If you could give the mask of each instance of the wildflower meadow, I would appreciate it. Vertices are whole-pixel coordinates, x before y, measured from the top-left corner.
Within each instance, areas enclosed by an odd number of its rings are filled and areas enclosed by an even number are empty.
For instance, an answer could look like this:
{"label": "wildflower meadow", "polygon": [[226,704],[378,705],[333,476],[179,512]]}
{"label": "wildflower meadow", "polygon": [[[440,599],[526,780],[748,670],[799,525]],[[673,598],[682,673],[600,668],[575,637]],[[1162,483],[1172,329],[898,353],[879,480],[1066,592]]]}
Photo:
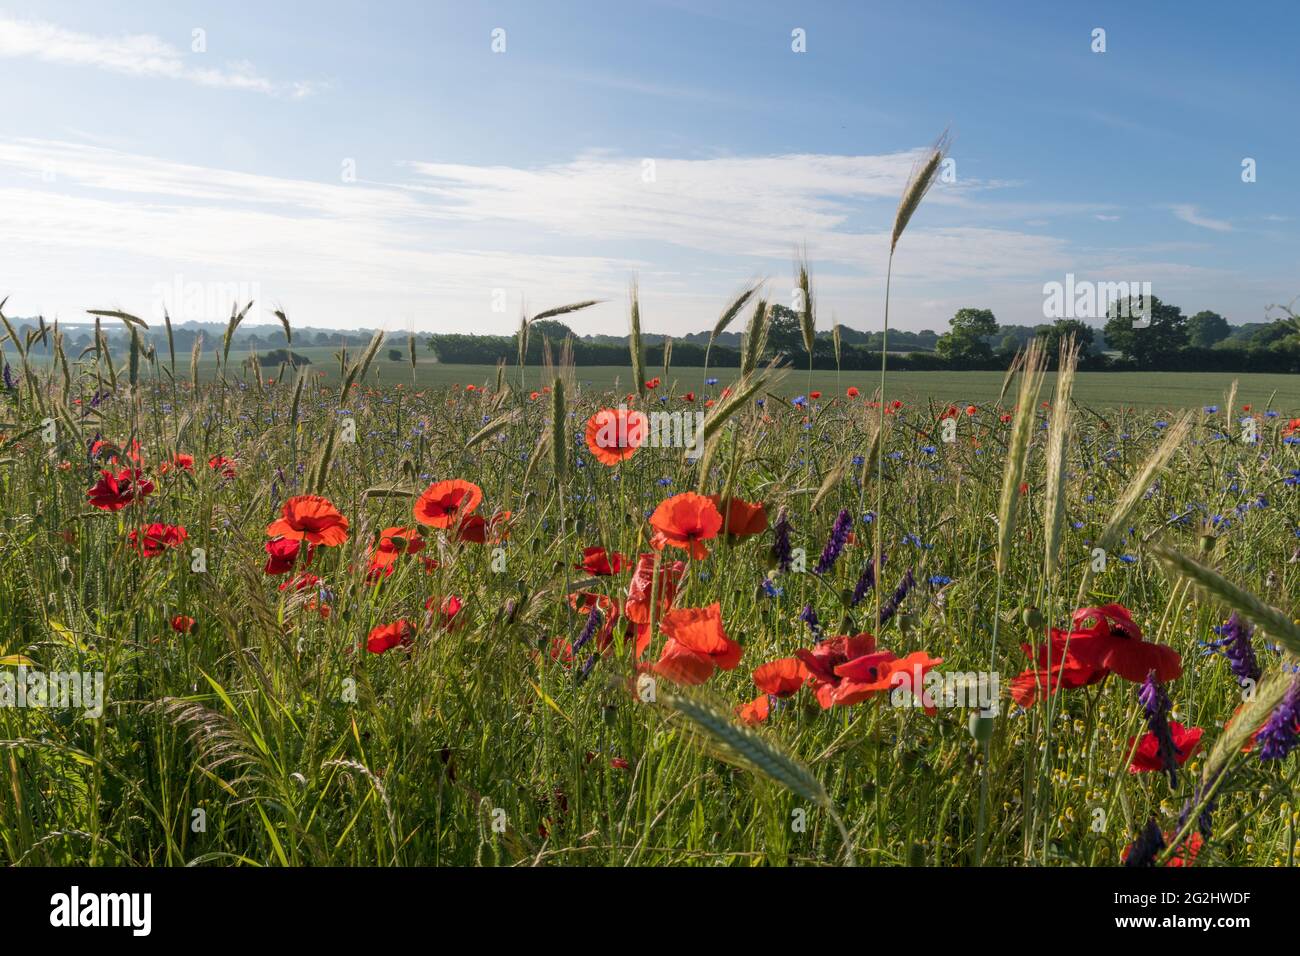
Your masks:
{"label": "wildflower meadow", "polygon": [[[506,367],[484,381],[424,389],[374,361],[384,335],[334,373],[234,362],[215,341],[216,374],[143,342],[141,319],[104,313],[131,331],[130,353],[62,354],[54,327],[55,362],[27,362],[32,339],[8,325],[0,415],[4,545],[0,549],[0,859],[15,865],[1005,865],[1124,866],[1293,865],[1300,627],[1290,610],[1300,549],[1300,419],[1236,394],[1206,395],[1203,406],[1150,411],[1075,402],[1069,345],[1048,388],[1040,349],[1022,353],[996,401],[894,399],[886,371],[819,392],[779,361],[732,370],[644,368],[634,349],[620,387],[583,388],[562,350],[546,367]],[[752,289],[723,313],[762,337],[766,306]]]}

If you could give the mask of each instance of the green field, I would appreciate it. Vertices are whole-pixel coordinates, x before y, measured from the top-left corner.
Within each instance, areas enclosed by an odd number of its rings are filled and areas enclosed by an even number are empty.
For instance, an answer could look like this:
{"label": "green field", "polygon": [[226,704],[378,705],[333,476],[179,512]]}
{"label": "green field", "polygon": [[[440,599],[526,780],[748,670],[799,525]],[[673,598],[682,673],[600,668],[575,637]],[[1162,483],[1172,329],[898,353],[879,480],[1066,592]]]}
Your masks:
{"label": "green field", "polygon": [[[1266,406],[1284,412],[1300,409],[1300,376],[1277,374],[1248,374],[1185,372],[1079,372],[1075,385],[1075,398],[1089,407],[1184,408],[1221,404],[1234,379],[1239,382],[1239,402],[1263,411]],[[910,402],[984,403],[997,400],[1005,377],[1001,372],[902,371],[889,373],[891,396]],[[821,390],[827,398],[855,385],[863,395],[871,394],[879,377],[879,371],[814,371],[810,389],[808,372],[792,369],[776,391],[792,397],[813,390]],[[417,387],[492,383],[495,379],[496,367],[484,365],[443,365],[421,358],[416,375]],[[585,366],[577,368],[577,380],[583,387],[598,390],[629,386],[631,368],[615,366]],[[689,390],[702,392],[705,373],[701,367],[672,368],[670,379],[664,381],[679,394]],[[408,363],[376,359],[370,377],[386,384],[412,381]],[[313,370],[326,372],[327,381],[337,380],[338,366],[329,349],[312,347],[295,350],[313,360]],[[543,381],[544,369],[530,366],[525,371],[525,386],[531,390]],[[735,378],[737,369],[710,369],[707,375],[725,384]],[[513,387],[518,385],[518,368],[509,367],[506,376]],[[649,367],[646,374],[662,376],[662,369]],[[1047,387],[1054,387],[1054,375],[1048,374]],[[204,372],[210,372],[215,366],[205,361]]]}

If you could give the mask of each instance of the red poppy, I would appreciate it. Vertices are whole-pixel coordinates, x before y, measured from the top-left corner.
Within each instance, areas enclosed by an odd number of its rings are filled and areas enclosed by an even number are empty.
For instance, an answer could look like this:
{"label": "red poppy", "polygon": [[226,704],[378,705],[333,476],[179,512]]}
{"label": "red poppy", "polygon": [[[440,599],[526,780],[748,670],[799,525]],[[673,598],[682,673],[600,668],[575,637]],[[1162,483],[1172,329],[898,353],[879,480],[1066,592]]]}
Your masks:
{"label": "red poppy", "polygon": [[210,469],[216,471],[220,471],[224,478],[229,479],[233,479],[236,475],[236,468],[237,462],[223,456],[218,455],[210,458],[208,464]]}
{"label": "red poppy", "polygon": [[[835,667],[835,673],[843,679],[834,695],[834,705],[849,706],[876,694],[904,688],[917,698],[922,697],[924,690],[924,677],[931,670],[943,662],[942,658],[931,658],[926,651],[917,651],[899,659],[890,651],[879,651],[849,661]],[[935,708],[932,704],[925,708],[933,714]]]}
{"label": "red poppy", "polygon": [[[1159,742],[1154,732],[1147,732],[1138,743],[1137,738],[1129,737],[1128,748],[1134,754],[1128,770],[1132,773],[1151,771],[1162,772],[1166,769],[1158,754]],[[1170,732],[1175,748],[1176,762],[1180,767],[1187,761],[1199,745],[1203,732],[1199,727],[1188,728],[1176,721],[1170,720],[1169,725]],[[1133,750],[1136,741],[1137,749]]]}
{"label": "red poppy", "polygon": [[154,491],[154,483],[142,477],[142,471],[126,468],[115,474],[107,470],[102,470],[100,480],[88,491],[87,496],[91,505],[102,510],[118,511],[130,504],[137,496],[144,496]]}
{"label": "red poppy", "polygon": [[1070,637],[1069,653],[1082,664],[1105,669],[1129,681],[1141,683],[1153,669],[1156,679],[1164,683],[1178,678],[1182,672],[1181,658],[1178,652],[1168,646],[1144,641],[1140,629],[1124,606],[1117,604],[1076,610],[1072,620],[1073,630]]}
{"label": "red poppy", "polygon": [[[666,562],[656,554],[641,554],[629,585],[628,596],[624,606],[625,616],[636,625],[636,654],[638,658],[643,654],[651,639],[649,628],[652,600],[657,601],[657,614],[660,618],[671,605],[685,567],[682,561]],[[660,560],[659,567],[655,571],[656,559]]]}
{"label": "red poppy", "polygon": [[721,495],[711,495],[707,497],[724,517],[724,530],[731,538],[741,538],[760,534],[768,528],[768,517],[763,503],[751,503],[732,497],[727,503],[725,513]]}
{"label": "red poppy", "polygon": [[307,541],[311,544],[331,547],[341,545],[346,541],[349,522],[328,499],[317,495],[303,495],[289,498],[283,506],[281,518],[269,524],[265,532],[271,537],[279,536]]}
{"label": "red poppy", "polygon": [[741,722],[748,725],[755,725],[765,722],[770,714],[770,701],[767,694],[761,694],[750,702],[736,706],[736,714]]}
{"label": "red poppy", "polygon": [[[279,575],[292,571],[301,551],[302,545],[300,540],[293,538],[276,538],[266,542],[265,547],[268,558],[263,570],[267,575]],[[310,565],[315,546],[309,544],[306,564]]]}
{"label": "red poppy", "polygon": [[191,633],[195,626],[196,622],[194,618],[178,614],[173,617],[170,622],[172,629],[178,633]]}
{"label": "red poppy", "polygon": [[821,398],[821,391],[809,391],[809,397],[813,400],[817,400]]}
{"label": "red poppy", "polygon": [[295,592],[301,591],[319,585],[321,579],[317,576],[310,573],[304,572],[299,574],[291,580],[282,582],[278,587],[278,590],[284,591],[292,587]]}
{"label": "red poppy", "polygon": [[683,395],[683,399],[688,402],[695,402],[695,395],[693,391],[688,391]]}
{"label": "red poppy", "polygon": [[159,466],[159,470],[160,474],[165,474],[174,469],[178,469],[186,471],[192,471],[194,459],[192,455],[175,453],[170,461],[164,462]]}
{"label": "red poppy", "polygon": [[850,386],[846,391],[846,396],[849,398],[855,398],[859,396],[859,391],[855,386]]}
{"label": "red poppy", "polygon": [[165,549],[178,547],[188,538],[185,527],[163,524],[155,522],[144,528],[131,531],[128,536],[131,546],[147,558],[152,558],[162,554]]}
{"label": "red poppy", "polygon": [[[1189,867],[1193,864],[1203,845],[1204,839],[1199,832],[1193,831],[1191,835],[1185,839],[1173,856],[1166,862],[1165,866],[1171,868]],[[1126,861],[1132,849],[1132,843],[1122,851],[1121,861]],[[1167,831],[1163,835],[1167,845],[1177,835],[1172,831]]]}
{"label": "red poppy", "polygon": [[413,527],[393,526],[381,530],[379,538],[370,555],[370,570],[390,569],[401,554],[415,554],[423,550],[425,543],[418,529]]}
{"label": "red poppy", "polygon": [[370,631],[367,640],[367,649],[370,653],[381,654],[395,647],[402,646],[409,646],[412,642],[413,628],[407,620],[403,619],[386,625],[377,626]]}
{"label": "red poppy", "polygon": [[659,549],[665,544],[684,549],[694,558],[701,559],[708,556],[709,552],[703,542],[716,536],[722,525],[722,516],[711,500],[706,497],[690,492],[684,492],[662,501],[648,520],[657,533],[651,541]]}
{"label": "red poppy", "polygon": [[809,671],[798,657],[789,657],[775,660],[761,665],[753,671],[753,679],[756,686],[766,694],[782,698],[794,695],[808,680],[810,676]]}
{"label": "red poppy", "polygon": [[511,517],[511,512],[501,512],[492,516],[490,520],[478,515],[469,515],[462,519],[456,533],[457,540],[473,543],[484,544],[490,540],[495,543],[508,537],[508,532],[504,529]]}
{"label": "red poppy", "polygon": [[596,576],[609,576],[619,573],[628,564],[625,556],[618,552],[609,552],[603,547],[596,546],[584,548],[582,562],[573,567]]}
{"label": "red poppy", "polygon": [[593,456],[604,465],[612,467],[629,458],[646,442],[648,421],[645,415],[638,411],[630,411],[624,408],[608,409],[597,411],[587,422],[585,432],[586,445]]}
{"label": "red poppy", "polygon": [[795,651],[796,657],[803,663],[809,674],[815,696],[823,709],[828,709],[835,704],[835,692],[845,679],[835,671],[840,665],[876,653],[876,642],[875,637],[867,632],[853,636],[838,636],[819,643],[811,649],[799,649]]}
{"label": "red poppy", "polygon": [[654,668],[655,672],[680,684],[701,684],[710,677],[716,668],[731,670],[737,666],[742,655],[742,647],[728,638],[723,627],[719,602],[704,608],[687,608],[668,611],[659,624],[668,638],[660,658]]}
{"label": "red poppy", "polygon": [[436,528],[448,528],[458,519],[462,520],[477,508],[482,499],[482,489],[471,482],[459,479],[454,479],[432,483],[416,501],[414,507],[414,516],[419,523]]}
{"label": "red poppy", "polygon": [[438,626],[451,631],[456,625],[456,619],[463,607],[463,600],[454,594],[446,597],[439,606],[436,596],[427,599],[424,606],[429,613],[426,619],[426,625],[431,622],[436,613]]}

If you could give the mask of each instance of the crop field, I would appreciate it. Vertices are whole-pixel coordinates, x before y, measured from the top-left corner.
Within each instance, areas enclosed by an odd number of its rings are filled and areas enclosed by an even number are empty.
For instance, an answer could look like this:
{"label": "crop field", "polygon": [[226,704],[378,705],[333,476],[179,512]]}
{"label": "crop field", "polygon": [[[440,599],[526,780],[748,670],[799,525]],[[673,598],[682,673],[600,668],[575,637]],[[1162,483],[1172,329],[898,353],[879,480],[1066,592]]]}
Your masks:
{"label": "crop field", "polygon": [[0,860],[7,864],[194,865],[1291,865],[1295,863],[1300,565],[1300,393],[1286,377],[1185,375],[1042,375],[1030,354],[1004,390],[1003,374],[889,373],[885,381],[787,370],[650,369],[638,384],[629,369],[414,366],[387,361],[379,337],[346,368],[249,377],[235,359],[193,377],[148,353],[112,366],[95,353],[41,367],[15,356],[0,403]]}
{"label": "crop field", "polygon": [[[1291,408],[1300,407],[1300,381],[1293,375],[1147,371],[1143,372],[1079,372],[1075,377],[1074,398],[1083,405],[1099,408],[1127,407],[1147,409],[1194,408],[1219,401],[1236,380],[1243,403]],[[998,399],[1006,375],[991,371],[899,371],[890,373],[893,393],[912,402],[984,402]],[[415,367],[414,384],[416,388],[491,384],[497,374],[494,365],[440,364],[421,354]],[[865,394],[877,384],[879,372],[815,370],[810,377],[805,369],[787,378],[784,389],[791,399],[812,389],[835,395],[854,384]],[[581,388],[600,390],[630,389],[632,378],[627,366],[577,366],[575,378]],[[663,393],[701,392],[705,378],[726,375],[727,371],[674,366],[670,378],[663,381]],[[341,376],[338,349],[312,346],[293,349],[313,362],[310,368],[327,382],[337,382]],[[412,385],[412,370],[405,360],[393,361],[380,357],[374,364],[378,382]],[[198,365],[201,378],[212,378],[218,365],[209,355]],[[541,368],[529,368],[524,375],[540,383]],[[247,358],[247,354],[232,350],[231,361]],[[1056,373],[1047,373],[1046,386],[1053,387]],[[517,384],[517,372],[511,378]]]}

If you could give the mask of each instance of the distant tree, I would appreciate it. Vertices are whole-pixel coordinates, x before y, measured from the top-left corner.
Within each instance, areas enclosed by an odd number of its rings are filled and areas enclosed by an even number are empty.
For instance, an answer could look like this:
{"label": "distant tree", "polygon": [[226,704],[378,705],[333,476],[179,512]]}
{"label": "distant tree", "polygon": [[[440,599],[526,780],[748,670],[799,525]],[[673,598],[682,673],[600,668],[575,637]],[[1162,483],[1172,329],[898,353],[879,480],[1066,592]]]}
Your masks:
{"label": "distant tree", "polygon": [[390,361],[399,362],[403,360],[404,356],[400,349],[392,348],[387,351],[387,355]]}
{"label": "distant tree", "polygon": [[964,308],[958,311],[950,322],[950,331],[939,338],[936,348],[939,353],[947,358],[969,360],[987,360],[992,358],[992,350],[986,339],[998,333],[997,322],[992,310]]}
{"label": "distant tree", "polygon": [[1188,340],[1192,346],[1208,348],[1227,338],[1231,332],[1231,328],[1227,320],[1216,312],[1204,310],[1192,316],[1187,323]]}
{"label": "distant tree", "polygon": [[1073,335],[1082,355],[1090,354],[1093,346],[1093,329],[1084,322],[1077,319],[1057,319],[1053,324],[1040,327],[1039,337],[1041,338],[1049,360],[1054,362],[1059,355],[1060,345],[1068,336]]}
{"label": "distant tree", "polygon": [[1179,307],[1164,303],[1152,295],[1149,303],[1150,321],[1143,326],[1134,326],[1137,319],[1137,304],[1130,300],[1128,309],[1122,309],[1120,302],[1112,306],[1104,331],[1107,342],[1126,357],[1135,360],[1140,369],[1159,366],[1161,358],[1168,358],[1188,344],[1187,320]]}
{"label": "distant tree", "polygon": [[803,342],[799,315],[793,310],[781,304],[775,304],[770,307],[767,337],[767,344],[769,355],[781,352],[791,355],[803,353]]}

